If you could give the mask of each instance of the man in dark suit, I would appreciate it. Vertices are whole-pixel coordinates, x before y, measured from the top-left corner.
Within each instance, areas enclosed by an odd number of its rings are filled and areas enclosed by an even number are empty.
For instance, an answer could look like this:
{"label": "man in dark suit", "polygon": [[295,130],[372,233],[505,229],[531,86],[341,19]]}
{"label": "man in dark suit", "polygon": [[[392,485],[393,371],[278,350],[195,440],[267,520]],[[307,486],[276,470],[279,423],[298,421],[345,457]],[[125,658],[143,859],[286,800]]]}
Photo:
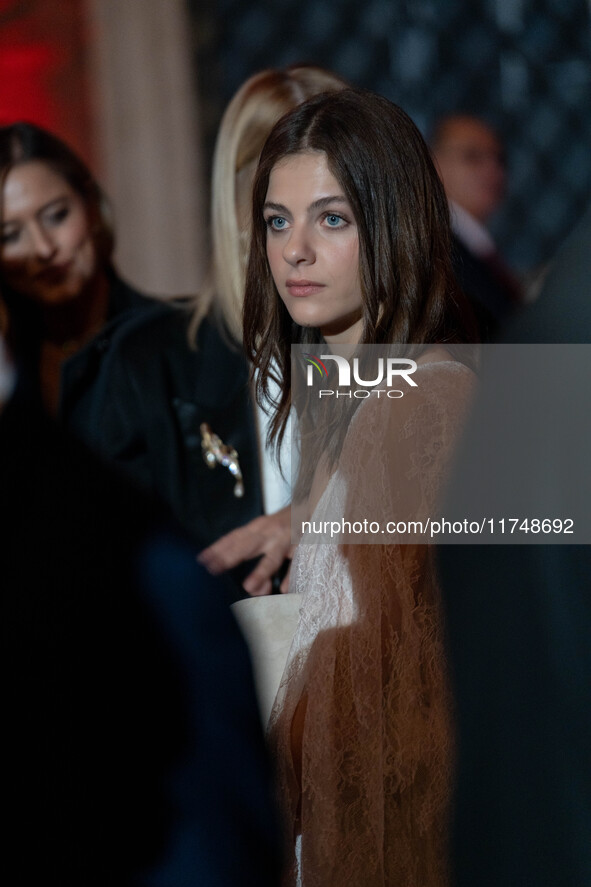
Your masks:
{"label": "man in dark suit", "polygon": [[[456,887],[589,887],[591,877],[591,546],[556,544],[441,546],[439,553],[457,717],[458,758],[452,862]],[[591,341],[591,292],[589,270],[591,247],[591,209],[559,256],[538,301],[503,332],[503,340],[514,343],[575,343],[542,374],[543,353],[534,348],[507,381],[493,355],[461,450],[446,509],[452,507],[470,491],[470,501],[484,504],[502,464],[511,466],[521,488],[548,506],[546,513],[528,517],[568,516],[576,506],[588,527],[591,504],[591,415],[589,350],[579,347]],[[527,427],[532,446],[524,446],[524,435],[516,434],[525,405],[529,408]]]}
{"label": "man in dark suit", "polygon": [[459,284],[475,310],[483,342],[494,337],[500,324],[513,310],[522,297],[521,288],[517,280],[504,263],[486,226],[487,222],[503,200],[506,183],[506,168],[503,148],[495,132],[481,120],[466,114],[453,114],[440,119],[434,128],[430,141],[434,157],[450,203],[453,235],[453,254],[454,268]]}
{"label": "man in dark suit", "polygon": [[[277,885],[280,867],[276,813],[271,798],[270,777],[247,651],[218,584],[196,564],[192,548],[162,517],[153,504],[110,473],[78,443],[16,399],[5,404],[0,416],[0,486],[4,524],[1,559],[5,692],[3,696],[4,732],[4,881],[17,887],[54,881],[63,885],[104,885],[108,883],[143,887]],[[0,360],[0,390],[9,398],[12,374]]]}

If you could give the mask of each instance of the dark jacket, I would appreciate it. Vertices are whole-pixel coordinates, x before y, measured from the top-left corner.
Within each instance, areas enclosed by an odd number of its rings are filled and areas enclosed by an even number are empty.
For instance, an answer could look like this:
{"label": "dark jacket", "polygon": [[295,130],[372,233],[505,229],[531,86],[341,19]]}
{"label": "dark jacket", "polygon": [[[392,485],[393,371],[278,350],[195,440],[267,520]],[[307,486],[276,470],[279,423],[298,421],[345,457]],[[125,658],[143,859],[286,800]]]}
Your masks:
{"label": "dark jacket", "polygon": [[153,298],[141,295],[113,272],[111,279],[107,322],[98,334],[79,351],[65,361],[62,367],[58,416],[61,423],[77,436],[85,440],[89,439],[88,428],[106,359],[112,346],[113,338],[121,331],[138,319],[160,310],[162,303]]}
{"label": "dark jacket", "polygon": [[[107,319],[99,333],[78,351],[62,363],[61,371],[58,416],[59,423],[79,437],[86,438],[86,431],[103,365],[115,333],[137,318],[158,309],[162,302],[139,293],[120,278],[112,269],[109,273],[109,299]],[[11,347],[17,367],[17,389],[13,398],[17,403],[37,411],[43,409],[41,392],[39,363],[42,334],[38,309],[31,301],[18,297],[10,307],[11,323]]]}
{"label": "dark jacket", "polygon": [[[88,425],[88,441],[111,463],[116,465],[142,488],[155,494],[165,503],[199,546],[204,546],[262,513],[257,439],[248,381],[248,365],[240,349],[230,346],[212,322],[205,319],[200,327],[196,349],[188,344],[189,313],[183,308],[161,305],[158,310],[122,327],[112,339],[102,367],[100,383],[94,399],[92,418]],[[201,423],[207,423],[223,442],[237,450],[244,481],[244,497],[235,496],[236,481],[227,468],[218,464],[212,469],[205,464],[202,451]]]}
{"label": "dark jacket", "polygon": [[[158,497],[193,540],[198,549],[263,513],[257,437],[248,381],[248,364],[239,347],[231,345],[208,319],[201,324],[196,349],[188,344],[189,311],[179,303],[164,302],[141,295],[113,273],[111,283],[108,321],[98,335],[63,364],[58,415],[61,424],[144,490]],[[244,497],[234,496],[235,480],[226,467],[208,468],[202,456],[200,426],[206,422],[214,433],[237,450],[244,479]],[[38,358],[31,336],[22,351],[16,400],[40,408]],[[249,561],[233,572],[238,585],[253,567]]]}
{"label": "dark jacket", "polygon": [[481,342],[489,342],[496,339],[501,324],[514,313],[517,303],[517,292],[512,280],[505,279],[499,270],[489,263],[470,252],[457,236],[452,236],[452,260],[454,272],[460,288],[471,304],[478,324]]}

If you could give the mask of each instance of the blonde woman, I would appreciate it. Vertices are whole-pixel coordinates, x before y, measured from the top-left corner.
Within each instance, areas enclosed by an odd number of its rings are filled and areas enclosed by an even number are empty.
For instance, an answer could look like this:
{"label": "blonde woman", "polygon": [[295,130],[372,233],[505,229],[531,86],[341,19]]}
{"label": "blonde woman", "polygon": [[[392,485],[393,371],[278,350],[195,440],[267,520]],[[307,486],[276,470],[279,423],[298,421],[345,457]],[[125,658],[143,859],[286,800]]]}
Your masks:
{"label": "blonde woman", "polygon": [[[271,69],[258,73],[245,82],[230,102],[221,124],[214,153],[211,208],[213,251],[211,274],[203,298],[197,301],[191,328],[195,331],[207,312],[212,309],[219,322],[239,342],[242,337],[242,316],[246,264],[250,239],[251,189],[259,155],[272,128],[282,116],[316,94],[340,91],[348,85],[332,72],[310,65],[295,65],[282,69]],[[222,572],[252,558],[260,558],[254,570],[244,580],[243,587],[251,595],[269,594],[273,586],[273,577],[277,579],[290,547],[289,500],[290,469],[287,448],[283,452],[282,471],[265,449],[268,427],[268,414],[259,409],[257,419],[263,455],[261,462],[265,515],[225,536],[201,555],[202,561],[212,573]],[[280,590],[287,591],[287,583],[284,578]]]}
{"label": "blonde woman", "polygon": [[265,511],[274,513],[263,515],[260,472],[266,480],[271,458],[264,455],[265,426],[256,420],[248,383],[249,366],[242,352],[241,316],[249,235],[248,222],[252,181],[260,152],[271,129],[282,116],[313,95],[342,89],[347,85],[335,75],[320,68],[305,65],[260,72],[245,82],[231,101],[222,120],[215,148],[212,183],[212,265],[204,291],[185,310],[163,312],[122,337],[111,357],[108,380],[96,419],[104,454],[165,500],[198,544],[203,564],[214,574],[235,568],[242,594],[268,594],[273,581],[289,550],[289,513],[284,507],[287,493],[271,481],[265,487]]}

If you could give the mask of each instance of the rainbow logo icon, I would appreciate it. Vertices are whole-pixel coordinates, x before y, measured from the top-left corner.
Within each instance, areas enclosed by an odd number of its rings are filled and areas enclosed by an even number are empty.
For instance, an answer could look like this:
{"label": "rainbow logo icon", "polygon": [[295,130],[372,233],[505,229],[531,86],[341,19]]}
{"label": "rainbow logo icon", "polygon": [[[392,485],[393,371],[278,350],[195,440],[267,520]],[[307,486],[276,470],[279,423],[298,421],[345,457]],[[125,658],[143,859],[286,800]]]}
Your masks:
{"label": "rainbow logo icon", "polygon": [[311,368],[315,367],[320,374],[321,378],[328,377],[328,373],[327,369],[325,365],[320,358],[314,355],[307,353],[303,353],[303,357],[310,366],[309,372],[312,372]]}

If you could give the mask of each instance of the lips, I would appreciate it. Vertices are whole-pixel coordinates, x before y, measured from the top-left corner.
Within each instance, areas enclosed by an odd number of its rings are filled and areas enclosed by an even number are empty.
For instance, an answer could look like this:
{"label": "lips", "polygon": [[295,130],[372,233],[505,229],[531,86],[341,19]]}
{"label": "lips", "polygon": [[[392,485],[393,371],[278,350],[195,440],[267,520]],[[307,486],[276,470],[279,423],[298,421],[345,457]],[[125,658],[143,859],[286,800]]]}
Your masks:
{"label": "lips", "polygon": [[292,279],[286,281],[286,287],[291,296],[298,298],[309,296],[316,294],[323,290],[325,286],[324,284],[307,280],[290,280]]}
{"label": "lips", "polygon": [[46,284],[60,283],[67,275],[72,264],[71,260],[67,262],[50,266],[38,272],[35,276],[36,279]]}

